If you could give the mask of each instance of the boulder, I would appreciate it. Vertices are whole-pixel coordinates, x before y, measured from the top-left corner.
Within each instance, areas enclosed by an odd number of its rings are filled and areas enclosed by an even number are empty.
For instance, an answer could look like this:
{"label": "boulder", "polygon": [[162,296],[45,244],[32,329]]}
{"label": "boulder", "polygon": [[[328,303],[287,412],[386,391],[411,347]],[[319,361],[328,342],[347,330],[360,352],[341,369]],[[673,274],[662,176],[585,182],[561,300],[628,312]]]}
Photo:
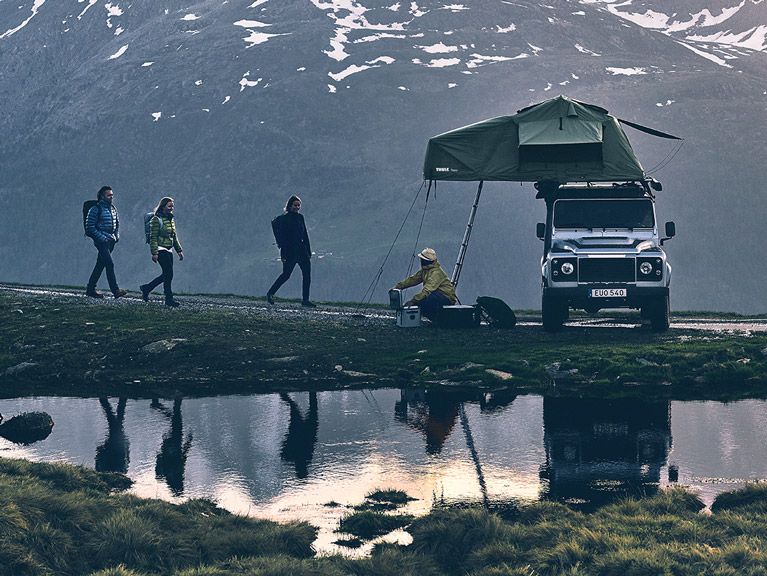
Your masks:
{"label": "boulder", "polygon": [[44,412],[30,412],[20,414],[11,418],[6,422],[2,422],[2,416],[0,416],[0,436],[19,444],[30,444],[47,438],[51,433],[54,423],[50,415]]}

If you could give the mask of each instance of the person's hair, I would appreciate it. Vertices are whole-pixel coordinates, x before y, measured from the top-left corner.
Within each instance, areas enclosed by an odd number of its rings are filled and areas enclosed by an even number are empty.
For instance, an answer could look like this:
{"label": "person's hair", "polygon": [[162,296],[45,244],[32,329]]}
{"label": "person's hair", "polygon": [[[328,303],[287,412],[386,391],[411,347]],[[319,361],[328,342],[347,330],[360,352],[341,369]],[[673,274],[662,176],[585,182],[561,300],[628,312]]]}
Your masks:
{"label": "person's hair", "polygon": [[99,190],[97,194],[97,200],[101,200],[106,191],[112,190],[113,189],[109,186],[102,186]]}
{"label": "person's hair", "polygon": [[173,198],[169,197],[163,197],[155,209],[154,212],[155,215],[160,216],[164,210],[164,209],[169,202],[174,202]]}
{"label": "person's hair", "polygon": [[285,206],[285,211],[287,212],[289,211],[291,206],[296,200],[301,201],[300,197],[296,196],[297,195],[292,195],[288,200]]}

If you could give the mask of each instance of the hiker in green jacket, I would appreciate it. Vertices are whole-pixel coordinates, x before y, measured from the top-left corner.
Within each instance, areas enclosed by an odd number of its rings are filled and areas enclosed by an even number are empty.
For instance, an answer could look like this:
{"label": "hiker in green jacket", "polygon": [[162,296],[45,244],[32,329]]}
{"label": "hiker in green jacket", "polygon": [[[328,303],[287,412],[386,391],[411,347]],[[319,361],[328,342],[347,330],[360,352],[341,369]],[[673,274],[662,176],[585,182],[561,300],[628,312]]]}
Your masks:
{"label": "hiker in green jacket", "polygon": [[184,259],[183,251],[177,236],[174,215],[174,200],[169,197],[163,197],[154,211],[154,215],[151,219],[149,241],[152,261],[161,265],[162,273],[150,282],[140,286],[143,300],[148,301],[149,295],[160,283],[164,285],[165,305],[171,307],[178,307],[179,303],[174,299],[171,285],[173,277],[173,249],[175,249],[180,260]]}
{"label": "hiker in green jacket", "polygon": [[437,260],[436,252],[430,248],[425,248],[418,255],[421,266],[419,271],[395,285],[395,289],[402,289],[423,283],[423,289],[404,305],[408,306],[417,305],[424,316],[433,317],[445,306],[456,304],[457,300],[454,286]]}

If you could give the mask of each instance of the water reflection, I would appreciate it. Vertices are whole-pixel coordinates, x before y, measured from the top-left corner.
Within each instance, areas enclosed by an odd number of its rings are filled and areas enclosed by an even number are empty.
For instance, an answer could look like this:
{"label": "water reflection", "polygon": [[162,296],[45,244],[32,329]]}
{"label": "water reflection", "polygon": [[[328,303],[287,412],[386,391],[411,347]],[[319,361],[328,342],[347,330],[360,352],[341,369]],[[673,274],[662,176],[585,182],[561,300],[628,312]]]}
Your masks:
{"label": "water reflection", "polygon": [[604,400],[556,398],[544,398],[543,405],[544,440],[546,459],[541,471],[541,478],[548,481],[543,490],[542,497],[572,504],[582,508],[592,509],[623,497],[652,495],[658,491],[661,480],[661,470],[666,464],[672,444],[670,402],[648,402],[634,399]]}
{"label": "water reflection", "polygon": [[157,410],[170,420],[170,430],[164,434],[160,450],[156,457],[155,472],[157,480],[165,480],[173,496],[181,496],[184,491],[184,473],[187,456],[192,444],[192,434],[188,433],[184,439],[183,424],[181,411],[182,397],[174,399],[172,412],[158,399],[153,399],[150,405],[151,408]]}
{"label": "water reflection", "polygon": [[303,415],[297,403],[286,393],[280,393],[280,399],[288,405],[290,410],[288,430],[282,443],[280,455],[283,461],[294,463],[297,478],[306,478],[308,474],[308,466],[311,461],[317,439],[318,425],[318,413],[317,392],[309,392],[309,406],[306,416]]}
{"label": "water reflection", "polygon": [[435,455],[441,452],[445,442],[455,425],[458,417],[461,398],[458,394],[442,391],[430,391],[420,388],[400,390],[400,401],[395,403],[394,412],[397,421],[404,423],[424,435],[426,454]]}
{"label": "water reflection", "polygon": [[115,412],[107,398],[101,397],[99,401],[107,421],[108,431],[103,443],[96,447],[95,466],[96,471],[126,473],[130,462],[129,449],[129,441],[124,430],[124,422],[127,399],[123,397],[119,398]]}

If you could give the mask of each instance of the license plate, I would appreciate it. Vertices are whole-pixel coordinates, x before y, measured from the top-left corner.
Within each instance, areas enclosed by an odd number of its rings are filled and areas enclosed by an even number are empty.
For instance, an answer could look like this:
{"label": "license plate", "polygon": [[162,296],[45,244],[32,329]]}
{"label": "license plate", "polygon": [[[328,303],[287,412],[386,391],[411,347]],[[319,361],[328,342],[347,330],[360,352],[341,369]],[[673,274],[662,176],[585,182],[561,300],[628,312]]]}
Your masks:
{"label": "license plate", "polygon": [[591,294],[590,294],[592,298],[625,298],[627,294],[627,290],[624,288],[606,288],[604,289],[591,289]]}

